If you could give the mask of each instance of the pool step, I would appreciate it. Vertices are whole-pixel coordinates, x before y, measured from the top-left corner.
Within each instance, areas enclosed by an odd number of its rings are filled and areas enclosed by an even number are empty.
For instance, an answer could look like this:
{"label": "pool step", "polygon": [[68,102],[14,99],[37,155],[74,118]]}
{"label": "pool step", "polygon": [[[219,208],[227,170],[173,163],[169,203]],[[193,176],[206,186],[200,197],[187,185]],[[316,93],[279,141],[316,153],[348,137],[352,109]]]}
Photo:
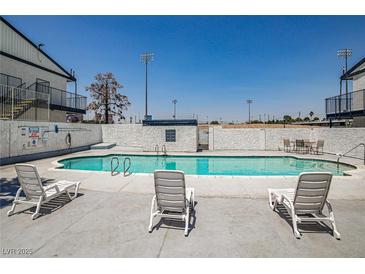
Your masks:
{"label": "pool step", "polygon": [[117,143],[98,143],[100,144],[93,145],[89,148],[92,149],[109,149],[117,145],[115,144]]}

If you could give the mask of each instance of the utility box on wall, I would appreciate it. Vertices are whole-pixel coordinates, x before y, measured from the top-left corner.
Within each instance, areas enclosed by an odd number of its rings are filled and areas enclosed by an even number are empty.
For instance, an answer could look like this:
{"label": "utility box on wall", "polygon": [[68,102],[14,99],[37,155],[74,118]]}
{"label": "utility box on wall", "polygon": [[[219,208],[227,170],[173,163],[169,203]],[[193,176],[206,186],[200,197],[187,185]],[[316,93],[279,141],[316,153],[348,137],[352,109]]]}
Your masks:
{"label": "utility box on wall", "polygon": [[167,152],[196,152],[198,148],[198,131],[197,120],[143,120],[142,135],[143,151],[155,151],[157,145],[161,152],[162,146],[166,147]]}

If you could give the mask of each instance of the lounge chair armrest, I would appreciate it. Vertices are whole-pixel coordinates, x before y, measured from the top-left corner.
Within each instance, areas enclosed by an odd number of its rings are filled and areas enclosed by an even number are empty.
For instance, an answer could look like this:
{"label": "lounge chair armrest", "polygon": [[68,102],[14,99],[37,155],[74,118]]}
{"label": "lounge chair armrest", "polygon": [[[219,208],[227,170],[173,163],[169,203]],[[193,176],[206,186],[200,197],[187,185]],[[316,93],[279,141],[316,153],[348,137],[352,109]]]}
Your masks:
{"label": "lounge chair armrest", "polygon": [[328,209],[329,214],[330,213],[333,212],[332,206],[328,200],[327,199],[325,203]]}
{"label": "lounge chair armrest", "polygon": [[50,190],[54,188],[58,193],[59,191],[60,193],[59,188],[56,184],[52,184],[52,185],[44,187],[44,191],[46,191]]}
{"label": "lounge chair armrest", "polygon": [[15,200],[19,200],[18,199],[23,189],[22,188],[21,186],[17,191],[16,193]]}
{"label": "lounge chair armrest", "polygon": [[291,207],[294,208],[293,202],[288,198],[290,197],[286,197],[288,196],[284,194],[282,195],[281,196],[280,203],[283,203],[284,201],[284,200],[288,202]]}
{"label": "lounge chair armrest", "polygon": [[281,203],[285,202],[284,201],[284,200],[288,203],[289,207],[288,212],[291,216],[293,219],[295,216],[295,210],[293,202],[284,194],[283,194],[281,198]]}
{"label": "lounge chair armrest", "polygon": [[153,212],[156,208],[156,195],[154,195],[152,199],[151,208],[151,214],[153,214]]}
{"label": "lounge chair armrest", "polygon": [[192,190],[188,193],[187,200],[190,201],[191,201],[191,199],[193,196],[193,191]]}

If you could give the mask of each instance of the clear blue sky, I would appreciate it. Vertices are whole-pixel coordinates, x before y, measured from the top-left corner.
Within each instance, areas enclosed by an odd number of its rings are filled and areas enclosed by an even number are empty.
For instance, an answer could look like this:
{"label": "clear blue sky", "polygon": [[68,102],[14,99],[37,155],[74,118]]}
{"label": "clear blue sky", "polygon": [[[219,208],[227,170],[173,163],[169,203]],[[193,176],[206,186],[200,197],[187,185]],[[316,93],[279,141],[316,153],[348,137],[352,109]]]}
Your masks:
{"label": "clear blue sky", "polygon": [[324,98],[339,94],[339,77],[343,61],[336,56],[337,49],[347,47],[353,49],[353,55],[348,62],[351,66],[365,56],[365,16],[179,16],[4,16],[35,43],[41,42],[45,44],[44,50],[67,69],[73,68],[76,72],[79,85],[79,93],[87,95],[83,88],[90,83],[96,73],[111,71],[125,87],[120,91],[128,96],[132,105],[126,116],[143,115],[144,109],[144,68],[140,61],[139,54],[145,51],[155,52],[155,62],[150,66],[149,83],[149,111],[156,118],[169,118],[172,113],[172,98],[178,99],[177,110],[178,118],[189,118],[198,113],[200,120],[210,120],[222,118],[227,121],[248,120],[246,99],[253,99],[252,114],[254,118],[265,113],[279,117],[288,114],[296,117],[300,110],[302,118],[311,111],[322,118],[324,114]]}

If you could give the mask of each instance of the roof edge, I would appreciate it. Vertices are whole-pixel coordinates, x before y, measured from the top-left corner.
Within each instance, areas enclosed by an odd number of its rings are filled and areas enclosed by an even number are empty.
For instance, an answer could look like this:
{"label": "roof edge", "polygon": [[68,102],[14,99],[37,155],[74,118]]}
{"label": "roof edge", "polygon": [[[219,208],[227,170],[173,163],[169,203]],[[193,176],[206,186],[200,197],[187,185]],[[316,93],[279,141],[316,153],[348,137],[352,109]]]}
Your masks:
{"label": "roof edge", "polygon": [[351,80],[352,76],[356,75],[360,73],[364,72],[364,69],[363,69],[358,72],[354,72],[358,67],[365,63],[365,57],[364,57],[352,67],[344,74],[339,78],[342,80]]}
{"label": "roof edge", "polygon": [[41,49],[34,43],[21,32],[16,28],[2,16],[0,14],[0,20],[3,22],[14,31],[38,50],[44,55],[53,63],[59,68],[66,74],[68,79],[72,81],[76,81],[76,78],[72,75],[58,63],[46,53]]}

